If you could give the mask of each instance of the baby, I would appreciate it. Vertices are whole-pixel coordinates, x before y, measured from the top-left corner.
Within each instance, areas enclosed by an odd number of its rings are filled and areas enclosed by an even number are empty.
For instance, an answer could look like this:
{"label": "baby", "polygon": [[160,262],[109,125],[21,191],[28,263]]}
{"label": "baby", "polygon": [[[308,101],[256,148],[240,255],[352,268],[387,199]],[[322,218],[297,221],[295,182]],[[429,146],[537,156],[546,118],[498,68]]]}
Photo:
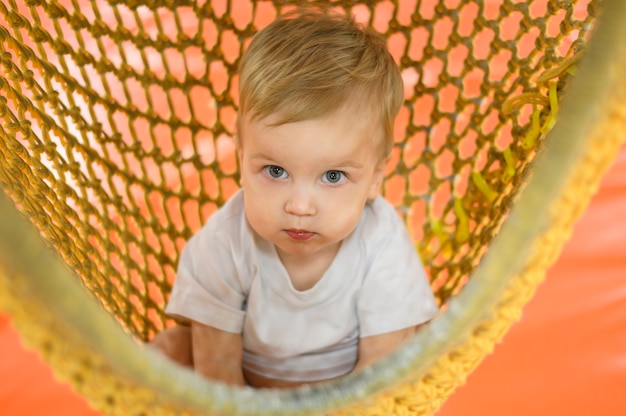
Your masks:
{"label": "baby", "polygon": [[160,333],[151,344],[181,364],[192,366],[201,375],[233,385],[261,387],[289,387],[336,378],[368,365],[390,352],[414,334],[417,328],[439,313],[416,249],[395,209],[378,194],[393,142],[393,123],[403,101],[402,79],[382,37],[372,30],[358,26],[348,17],[313,11],[299,11],[279,18],[255,36],[242,60],[240,70],[240,101],[237,146],[243,187],[187,243],[180,260],[178,275],[165,312],[191,322],[189,327],[178,326]]}

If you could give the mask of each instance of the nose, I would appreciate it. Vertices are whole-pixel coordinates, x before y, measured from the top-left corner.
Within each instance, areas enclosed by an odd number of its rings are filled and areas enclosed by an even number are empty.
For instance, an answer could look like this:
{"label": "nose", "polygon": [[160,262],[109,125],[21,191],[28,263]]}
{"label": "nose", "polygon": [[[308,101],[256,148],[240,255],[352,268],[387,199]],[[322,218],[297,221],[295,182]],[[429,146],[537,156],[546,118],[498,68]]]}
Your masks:
{"label": "nose", "polygon": [[311,191],[304,186],[298,186],[293,189],[286,202],[285,207],[285,211],[290,214],[298,216],[311,216],[316,214],[316,208]]}

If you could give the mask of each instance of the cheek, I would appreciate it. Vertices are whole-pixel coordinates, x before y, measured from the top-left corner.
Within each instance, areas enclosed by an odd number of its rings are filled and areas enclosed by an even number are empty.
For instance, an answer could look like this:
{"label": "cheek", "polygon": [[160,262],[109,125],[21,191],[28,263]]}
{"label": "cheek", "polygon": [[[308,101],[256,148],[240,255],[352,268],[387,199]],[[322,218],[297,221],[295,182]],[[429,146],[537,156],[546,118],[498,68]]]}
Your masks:
{"label": "cheek", "polygon": [[269,226],[271,222],[275,221],[275,217],[279,211],[280,198],[266,186],[262,186],[264,181],[260,181],[255,176],[245,178],[245,184],[243,189],[244,195],[244,209],[249,222],[257,232],[261,229]]}
{"label": "cheek", "polygon": [[269,210],[262,201],[255,197],[254,193],[247,192],[244,187],[244,211],[249,224],[255,232],[264,237],[266,233],[264,231],[265,227],[268,223],[268,214]]}
{"label": "cheek", "polygon": [[334,223],[336,227],[347,228],[355,227],[359,221],[367,199],[361,192],[341,192],[331,198],[326,198],[325,210],[329,223]]}

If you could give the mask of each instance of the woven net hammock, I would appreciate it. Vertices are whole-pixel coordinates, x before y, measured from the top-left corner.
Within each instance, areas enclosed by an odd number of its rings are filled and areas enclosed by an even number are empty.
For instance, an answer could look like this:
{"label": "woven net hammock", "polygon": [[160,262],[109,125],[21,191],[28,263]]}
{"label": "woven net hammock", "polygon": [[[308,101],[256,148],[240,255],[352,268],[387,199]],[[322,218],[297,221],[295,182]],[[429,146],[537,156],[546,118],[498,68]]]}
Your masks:
{"label": "woven net hammock", "polygon": [[405,104],[398,119],[392,160],[386,173],[384,194],[403,216],[432,279],[432,287],[444,312],[402,348],[363,372],[320,385],[284,390],[232,388],[200,378],[146,349],[142,343],[173,322],[162,312],[175,276],[176,261],[186,241],[238,188],[238,169],[233,142],[237,105],[237,64],[252,35],[294,4],[289,2],[238,0],[197,1],[87,0],[0,0],[0,253],[0,307],[10,315],[27,343],[41,352],[60,378],[67,380],[102,413],[125,415],[160,414],[432,414],[503,336],[544,276],[626,134],[626,24],[626,3],[621,0],[494,0],[490,1],[446,0],[339,1],[327,3],[384,33],[405,81]]}

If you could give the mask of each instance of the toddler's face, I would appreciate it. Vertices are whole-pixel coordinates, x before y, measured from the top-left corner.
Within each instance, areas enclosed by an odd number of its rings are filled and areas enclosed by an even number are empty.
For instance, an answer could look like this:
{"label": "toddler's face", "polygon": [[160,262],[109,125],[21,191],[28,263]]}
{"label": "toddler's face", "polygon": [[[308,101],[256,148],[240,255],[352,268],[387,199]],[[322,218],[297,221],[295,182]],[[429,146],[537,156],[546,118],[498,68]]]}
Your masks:
{"label": "toddler's face", "polygon": [[244,205],[247,218],[252,228],[262,237],[274,243],[281,258],[288,256],[334,255],[342,240],[352,232],[358,223],[367,200],[377,196],[385,165],[384,161],[380,161],[379,128],[367,114],[357,114],[345,111],[340,111],[322,118],[272,126],[275,116],[253,122],[243,119],[240,133],[241,147],[239,151],[244,192]]}

